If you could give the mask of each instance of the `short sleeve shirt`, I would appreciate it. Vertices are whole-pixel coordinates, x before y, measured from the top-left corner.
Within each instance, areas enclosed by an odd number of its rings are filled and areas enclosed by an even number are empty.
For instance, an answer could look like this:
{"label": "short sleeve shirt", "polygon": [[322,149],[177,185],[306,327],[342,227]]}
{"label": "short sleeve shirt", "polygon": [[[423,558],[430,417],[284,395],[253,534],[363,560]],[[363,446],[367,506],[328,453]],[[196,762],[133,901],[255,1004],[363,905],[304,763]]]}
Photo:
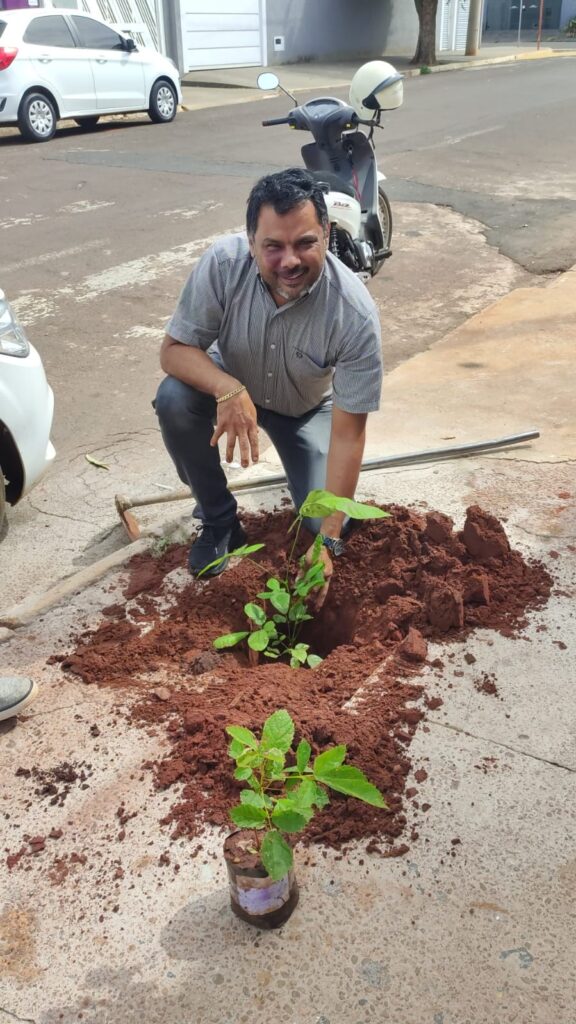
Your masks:
{"label": "short sleeve shirt", "polygon": [[257,264],[250,254],[246,234],[223,236],[203,255],[184,286],[176,310],[166,328],[168,335],[177,341],[206,351],[216,343],[224,369],[245,385],[255,404],[281,414],[296,417],[304,415],[331,397],[337,407],[349,413],[368,413],[379,408],[382,374],[380,325],[376,307],[365,286],[353,273],[329,253],[319,279],[306,294],[278,308],[259,274]]}

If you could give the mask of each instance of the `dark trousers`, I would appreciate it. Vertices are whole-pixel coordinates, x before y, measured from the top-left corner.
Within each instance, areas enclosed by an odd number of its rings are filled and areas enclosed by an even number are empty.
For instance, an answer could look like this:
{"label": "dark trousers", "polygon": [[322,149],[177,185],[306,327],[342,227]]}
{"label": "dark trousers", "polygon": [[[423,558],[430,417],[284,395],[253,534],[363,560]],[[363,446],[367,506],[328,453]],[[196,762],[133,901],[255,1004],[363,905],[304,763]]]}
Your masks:
{"label": "dark trousers", "polygon": [[[221,466],[218,448],[210,446],[216,414],[216,403],[214,398],[172,377],[167,377],[161,383],[154,403],[164,442],[181,480],[190,487],[196,501],[194,515],[208,525],[218,527],[229,524],[237,514],[237,503],[227,484],[227,478]],[[327,457],[330,442],[332,407],[331,400],[300,417],[285,416],[257,406],[258,425],[266,432],[280,456],[294,505],[298,509],[311,489],[325,488]],[[305,520],[305,525],[314,532],[318,532],[321,520]]]}

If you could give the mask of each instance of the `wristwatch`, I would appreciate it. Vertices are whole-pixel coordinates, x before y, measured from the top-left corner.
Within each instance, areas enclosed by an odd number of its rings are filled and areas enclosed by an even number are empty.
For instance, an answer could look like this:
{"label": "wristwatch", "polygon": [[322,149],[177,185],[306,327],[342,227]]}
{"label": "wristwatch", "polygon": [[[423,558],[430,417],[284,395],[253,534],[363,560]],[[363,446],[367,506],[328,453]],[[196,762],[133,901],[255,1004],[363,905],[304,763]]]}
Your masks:
{"label": "wristwatch", "polygon": [[345,546],[343,541],[339,538],[334,538],[323,534],[319,534],[322,542],[322,545],[326,547],[334,557],[338,557],[344,552]]}

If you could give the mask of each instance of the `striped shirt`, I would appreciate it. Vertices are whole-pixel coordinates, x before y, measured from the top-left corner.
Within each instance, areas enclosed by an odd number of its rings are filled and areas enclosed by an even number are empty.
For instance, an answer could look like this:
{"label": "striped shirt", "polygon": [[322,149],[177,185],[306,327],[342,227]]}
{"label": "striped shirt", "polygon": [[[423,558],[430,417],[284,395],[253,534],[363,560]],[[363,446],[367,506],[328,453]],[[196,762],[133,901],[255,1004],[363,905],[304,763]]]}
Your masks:
{"label": "striped shirt", "polygon": [[222,236],[202,257],[183,288],[176,310],[166,328],[168,335],[175,340],[207,351],[216,342],[224,369],[244,384],[255,404],[280,414],[295,417],[303,415],[333,396],[335,406],[349,413],[368,413],[379,408],[382,374],[380,326],[376,307],[365,286],[353,273],[328,252],[320,278],[305,295],[278,307],[260,277],[256,262],[250,255],[246,234]]}

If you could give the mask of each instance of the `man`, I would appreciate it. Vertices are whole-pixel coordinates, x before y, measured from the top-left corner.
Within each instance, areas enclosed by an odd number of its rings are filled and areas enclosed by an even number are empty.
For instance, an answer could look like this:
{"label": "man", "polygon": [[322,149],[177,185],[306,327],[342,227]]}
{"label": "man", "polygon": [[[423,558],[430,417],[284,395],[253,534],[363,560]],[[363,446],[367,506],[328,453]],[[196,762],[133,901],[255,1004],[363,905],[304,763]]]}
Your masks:
{"label": "man", "polygon": [[[246,536],[237,517],[237,503],[227,486],[217,446],[220,437],[226,436],[226,460],[232,461],[237,444],[243,468],[258,461],[258,426],[262,427],[276,447],[283,464],[294,504],[298,509],[310,490],[322,487],[340,496],[354,497],[364,448],[367,413],[378,409],[382,377],[380,329],[376,308],[363,283],[328,251],[329,225],[324,196],[315,179],[305,169],[293,168],[259,179],[249,195],[247,211],[247,235],[222,236],[203,256],[184,287],[162,346],[161,365],[167,376],[158,390],[155,406],[166,446],[182,481],[190,485],[203,528],[190,550],[189,566],[193,575],[245,542]],[[327,580],[332,572],[332,555],[340,553],[344,516],[337,512],[320,521],[307,521],[306,526],[323,536],[322,556]],[[226,558],[211,574],[222,572]]]}

